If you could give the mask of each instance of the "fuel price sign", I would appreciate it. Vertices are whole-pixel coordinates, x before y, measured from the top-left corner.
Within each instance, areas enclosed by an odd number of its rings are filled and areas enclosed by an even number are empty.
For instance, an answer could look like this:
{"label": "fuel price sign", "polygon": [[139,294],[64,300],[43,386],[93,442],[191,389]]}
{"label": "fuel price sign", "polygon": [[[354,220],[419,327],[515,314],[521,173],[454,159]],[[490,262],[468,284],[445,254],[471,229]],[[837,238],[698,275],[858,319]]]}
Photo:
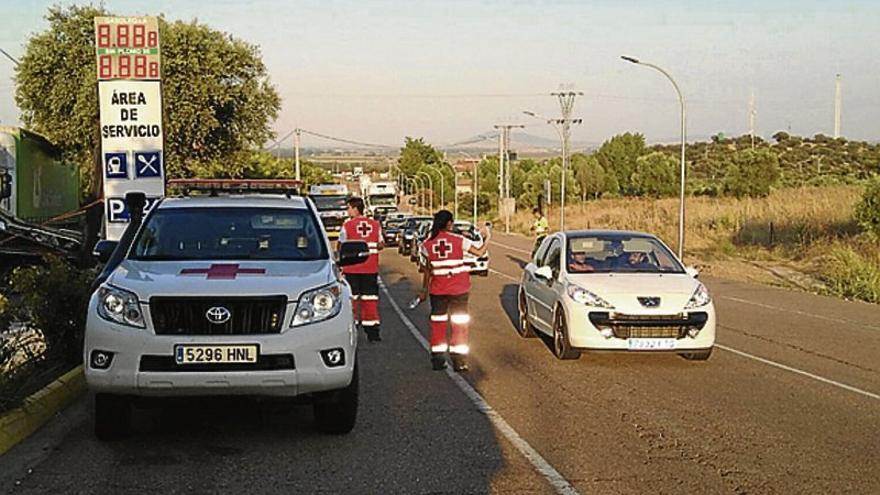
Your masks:
{"label": "fuel price sign", "polygon": [[158,21],[156,17],[96,17],[94,21],[98,80],[160,80],[160,51]]}

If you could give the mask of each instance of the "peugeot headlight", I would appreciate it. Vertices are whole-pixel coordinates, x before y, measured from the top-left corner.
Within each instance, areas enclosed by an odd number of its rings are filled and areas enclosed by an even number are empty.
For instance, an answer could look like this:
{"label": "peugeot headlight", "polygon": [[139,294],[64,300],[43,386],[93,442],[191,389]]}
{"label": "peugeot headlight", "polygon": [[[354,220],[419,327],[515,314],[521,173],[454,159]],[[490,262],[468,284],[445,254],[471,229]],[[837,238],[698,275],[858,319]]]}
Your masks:
{"label": "peugeot headlight", "polygon": [[712,299],[707,289],[703,283],[699,283],[697,288],[687,304],[684,309],[692,309],[704,306],[710,303]]}
{"label": "peugeot headlight", "polygon": [[338,282],[333,284],[315,289],[302,294],[297,305],[291,325],[293,327],[305,325],[318,322],[332,318],[339,314],[342,305],[341,300],[342,291]]}
{"label": "peugeot headlight", "polygon": [[137,296],[131,292],[110,286],[102,286],[98,291],[98,305],[97,309],[99,316],[106,320],[125,325],[140,328],[145,328],[144,319],[139,304]]}
{"label": "peugeot headlight", "polygon": [[569,284],[567,288],[568,295],[575,301],[587,306],[604,308],[609,309],[615,309],[612,305],[594,293],[577,285]]}

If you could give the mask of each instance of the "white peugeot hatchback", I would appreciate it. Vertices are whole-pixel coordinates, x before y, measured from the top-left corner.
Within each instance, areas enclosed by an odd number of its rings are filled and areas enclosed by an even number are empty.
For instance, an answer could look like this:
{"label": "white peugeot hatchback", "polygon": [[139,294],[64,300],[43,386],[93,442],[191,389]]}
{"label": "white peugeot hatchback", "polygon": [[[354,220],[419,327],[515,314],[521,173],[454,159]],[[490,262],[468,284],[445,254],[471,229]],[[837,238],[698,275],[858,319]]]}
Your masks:
{"label": "white peugeot hatchback", "polygon": [[559,359],[577,359],[583,350],[674,352],[689,360],[707,360],[715,342],[715,310],[707,289],[696,277],[696,271],[685,267],[660,240],[649,234],[620,231],[578,231],[557,233],[546,238],[524,270],[518,295],[519,331],[523,337],[534,337],[537,330],[552,337],[554,353]]}
{"label": "white peugeot hatchback", "polygon": [[134,220],[120,242],[101,241],[95,251],[107,264],[89,303],[84,351],[86,381],[95,394],[95,431],[99,438],[118,437],[129,430],[132,403],[144,397],[215,396],[304,396],[313,399],[317,428],[330,433],[348,433],[355,423],[358,400],[357,335],[352,319],[350,289],[340,274],[339,266],[361,262],[369,255],[365,242],[344,243],[337,262],[313,204],[300,196],[235,194],[169,198],[155,204],[142,222]]}

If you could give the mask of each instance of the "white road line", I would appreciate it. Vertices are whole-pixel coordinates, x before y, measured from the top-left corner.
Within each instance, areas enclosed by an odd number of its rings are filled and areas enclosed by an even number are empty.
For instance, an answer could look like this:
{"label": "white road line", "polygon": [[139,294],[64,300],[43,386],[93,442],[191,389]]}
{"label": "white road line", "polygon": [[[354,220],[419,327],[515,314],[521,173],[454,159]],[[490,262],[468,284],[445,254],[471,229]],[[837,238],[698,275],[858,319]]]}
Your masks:
{"label": "white road line", "polygon": [[763,358],[720,344],[716,343],[715,347],[774,367],[810,378],[820,382],[824,383],[844,389],[876,400],[880,400],[880,395],[867,391],[833,380],[802,370],[795,368]]}
{"label": "white road line", "polygon": [[[486,400],[463,378],[457,373],[447,368],[446,373],[474,404],[479,411],[486,415],[493,424],[517,449],[550,484],[558,494],[577,495],[577,490],[548,462],[508,424],[504,418],[488,404]],[[379,278],[379,285],[387,300],[412,335],[427,352],[430,348],[429,342],[421,334],[412,322],[404,313],[391,295],[381,278]]]}
{"label": "white road line", "polygon": [[[742,351],[716,342],[715,347],[777,368],[797,374],[859,394],[873,399],[880,400],[880,395],[867,391],[827,378],[796,368],[789,366]],[[506,278],[518,281],[509,275],[490,269],[490,272],[494,273]],[[802,314],[802,312],[791,310],[796,313]],[[741,300],[745,303],[751,301]]]}
{"label": "white road line", "polygon": [[499,271],[490,268],[488,271],[491,273],[498,275],[513,281],[515,282],[519,282],[521,280],[519,279]]}
{"label": "white road line", "polygon": [[523,253],[528,255],[531,256],[531,251],[518,248],[503,244],[493,240],[490,240],[490,245],[496,245],[505,249]]}
{"label": "white road line", "polygon": [[835,318],[817,314],[770,305],[756,302],[736,297],[728,296],[721,296],[721,299],[724,299],[772,310],[786,312],[837,323],[842,323],[854,325],[859,325],[867,328],[880,329],[880,327],[840,318]]}

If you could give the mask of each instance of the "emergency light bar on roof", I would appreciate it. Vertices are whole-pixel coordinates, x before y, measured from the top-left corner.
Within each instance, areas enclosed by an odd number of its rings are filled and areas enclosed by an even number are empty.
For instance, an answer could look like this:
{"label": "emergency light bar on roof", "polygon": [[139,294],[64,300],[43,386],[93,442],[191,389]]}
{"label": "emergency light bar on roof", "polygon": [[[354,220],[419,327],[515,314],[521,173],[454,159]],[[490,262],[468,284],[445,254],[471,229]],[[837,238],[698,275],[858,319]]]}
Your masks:
{"label": "emergency light bar on roof", "polygon": [[215,195],[219,193],[255,193],[296,195],[302,186],[302,181],[291,179],[173,179],[168,181],[168,186],[180,190],[182,194],[187,195],[192,191],[203,191]]}

